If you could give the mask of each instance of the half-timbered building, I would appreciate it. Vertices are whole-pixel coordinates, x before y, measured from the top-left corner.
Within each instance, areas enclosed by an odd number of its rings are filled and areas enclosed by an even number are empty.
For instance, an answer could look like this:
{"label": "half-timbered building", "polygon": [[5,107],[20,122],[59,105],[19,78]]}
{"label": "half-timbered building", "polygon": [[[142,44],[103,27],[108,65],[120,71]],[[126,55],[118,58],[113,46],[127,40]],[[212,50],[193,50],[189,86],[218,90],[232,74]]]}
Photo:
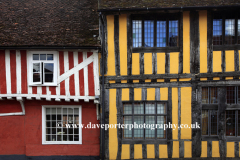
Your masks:
{"label": "half-timbered building", "polygon": [[93,1],[40,1],[25,0],[21,1],[7,1],[5,0],[1,2],[0,11],[1,16],[0,21],[0,121],[0,159],[18,160],[33,159],[99,159],[100,151],[100,129],[90,129],[86,128],[88,123],[99,124],[99,97],[100,93],[99,82],[98,59],[99,47],[98,38],[98,22],[97,3]]}
{"label": "half-timbered building", "polygon": [[[100,24],[103,51],[101,73],[103,82],[103,101],[102,105],[104,109],[103,118],[104,123],[111,125],[120,124],[126,125],[122,127],[111,128],[105,132],[105,138],[102,147],[106,159],[156,159],[163,158],[168,159],[175,158],[210,159],[214,158],[218,159],[233,158],[239,159],[240,113],[240,74],[239,70],[240,48],[240,1],[221,0],[185,1],[164,0],[150,1],[99,0]],[[153,124],[154,128],[148,128]],[[143,124],[148,127],[143,128]]]}

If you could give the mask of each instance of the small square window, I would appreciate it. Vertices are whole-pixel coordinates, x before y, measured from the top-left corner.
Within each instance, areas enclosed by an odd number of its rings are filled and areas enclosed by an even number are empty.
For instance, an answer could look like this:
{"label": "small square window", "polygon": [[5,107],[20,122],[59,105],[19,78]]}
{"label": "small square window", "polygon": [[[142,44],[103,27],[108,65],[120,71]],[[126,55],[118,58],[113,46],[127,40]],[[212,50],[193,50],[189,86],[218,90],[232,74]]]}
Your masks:
{"label": "small square window", "polygon": [[82,142],[82,138],[81,131],[82,133],[81,126],[81,106],[43,106],[42,109],[42,144],[81,144]]}
{"label": "small square window", "polygon": [[53,85],[57,85],[57,54],[56,52],[48,51],[44,52],[36,51],[32,51],[29,55],[29,62],[28,62],[30,67],[29,68],[31,69],[29,73],[29,85],[45,85],[49,86]]}
{"label": "small square window", "polygon": [[218,88],[216,87],[203,87],[202,90],[202,104],[217,104],[218,102]]}

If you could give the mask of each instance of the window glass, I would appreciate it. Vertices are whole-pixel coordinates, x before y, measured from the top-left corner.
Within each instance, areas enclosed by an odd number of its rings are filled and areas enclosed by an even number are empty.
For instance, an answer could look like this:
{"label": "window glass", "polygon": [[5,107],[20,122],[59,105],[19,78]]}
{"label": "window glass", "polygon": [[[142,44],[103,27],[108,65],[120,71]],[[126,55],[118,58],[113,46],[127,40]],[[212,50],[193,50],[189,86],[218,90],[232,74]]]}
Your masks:
{"label": "window glass", "polygon": [[222,19],[213,19],[213,45],[222,45]]}
{"label": "window glass", "polygon": [[214,104],[212,103],[218,103],[217,89],[219,88],[216,87],[210,87],[210,103]]}
{"label": "window glass", "polygon": [[[128,126],[125,128],[123,128],[123,136],[125,139],[129,139],[130,138],[131,140],[132,136],[132,129],[130,129],[130,125],[126,125]],[[132,116],[124,116],[123,120],[123,124],[125,125],[128,124],[132,124]]]}
{"label": "window glass", "polygon": [[157,21],[157,47],[166,47],[166,21]]}
{"label": "window glass", "polygon": [[134,114],[144,114],[144,104],[142,103],[134,103]]}
{"label": "window glass", "polygon": [[155,104],[153,103],[146,103],[145,109],[145,113],[148,114],[155,114]]}
{"label": "window glass", "polygon": [[145,130],[145,135],[146,139],[154,139],[155,137],[155,129],[151,129],[151,127],[155,127],[155,116],[146,116],[146,125],[148,126]]}
{"label": "window glass", "polygon": [[46,60],[46,54],[40,54],[40,60]]}
{"label": "window glass", "polygon": [[145,42],[144,47],[153,47],[154,45],[154,21],[152,20],[145,20],[144,23],[144,44]]}
{"label": "window glass", "polygon": [[[140,128],[134,128],[134,139],[142,139],[143,137],[144,132],[144,128],[143,127],[138,127]],[[134,116],[134,124],[137,124],[139,126],[139,125],[144,123],[144,116]]]}
{"label": "window glass", "polygon": [[231,110],[227,110],[226,113],[226,136],[235,136],[235,111]]}
{"label": "window glass", "polygon": [[225,22],[225,44],[234,44],[235,36],[235,20],[233,19],[226,19]]}
{"label": "window glass", "polygon": [[39,63],[33,63],[33,82],[41,82],[41,64]]}
{"label": "window glass", "polygon": [[208,87],[203,87],[202,90],[202,103],[204,104],[208,104]]}
{"label": "window glass", "polygon": [[39,60],[39,54],[33,54],[33,60]]}
{"label": "window glass", "polygon": [[227,87],[227,104],[235,104],[235,87],[231,86]]}
{"label": "window glass", "polygon": [[53,60],[53,54],[48,54],[47,56],[47,60]]}
{"label": "window glass", "polygon": [[132,36],[133,40],[133,47],[141,47],[142,45],[142,21],[140,20],[133,20],[132,23],[133,27],[132,25],[133,29],[133,38]]}
{"label": "window glass", "polygon": [[123,104],[123,113],[126,114],[132,114],[132,104],[130,103],[126,104]]}
{"label": "window glass", "polygon": [[202,135],[208,135],[208,110],[202,110]]}
{"label": "window glass", "polygon": [[54,64],[52,63],[44,63],[44,68],[45,82],[53,82],[53,78]]}
{"label": "window glass", "polygon": [[79,141],[79,126],[76,124],[79,124],[79,108],[46,108],[46,141]]}
{"label": "window glass", "polygon": [[169,46],[178,46],[178,20],[170,20],[169,23]]}
{"label": "window glass", "polygon": [[166,114],[166,109],[165,104],[161,103],[157,103],[157,114]]}
{"label": "window glass", "polygon": [[211,119],[211,135],[217,135],[217,110],[209,110]]}
{"label": "window glass", "polygon": [[166,116],[157,116],[157,125],[160,125],[158,126],[157,127],[157,138],[160,139],[165,139],[166,137],[166,130],[163,129],[163,127],[161,127],[161,125],[164,126],[162,125],[166,124]]}

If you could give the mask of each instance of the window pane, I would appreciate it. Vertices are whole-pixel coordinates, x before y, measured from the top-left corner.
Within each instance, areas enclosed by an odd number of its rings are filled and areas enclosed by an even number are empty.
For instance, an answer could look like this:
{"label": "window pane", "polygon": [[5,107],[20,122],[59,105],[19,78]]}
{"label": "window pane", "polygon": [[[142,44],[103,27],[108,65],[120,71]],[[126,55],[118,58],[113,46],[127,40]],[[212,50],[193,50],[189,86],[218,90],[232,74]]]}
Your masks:
{"label": "window pane", "polygon": [[217,91],[219,89],[216,87],[211,87],[210,90],[210,103],[218,103],[217,93],[218,95]]}
{"label": "window pane", "polygon": [[148,139],[154,139],[155,137],[155,128],[154,130],[155,126],[155,116],[146,116],[146,125],[147,127],[145,129],[145,138]]}
{"label": "window pane", "polygon": [[222,19],[213,19],[213,45],[222,45]]}
{"label": "window pane", "polygon": [[240,136],[240,111],[236,111],[238,112],[238,136]]}
{"label": "window pane", "polygon": [[[129,125],[127,127],[123,128],[123,137],[126,139],[131,139],[132,137],[132,127],[131,130]],[[123,124],[127,125],[125,124],[132,124],[132,116],[124,116],[123,119]]]}
{"label": "window pane", "polygon": [[123,104],[123,114],[132,114],[132,104],[130,103],[128,104]]}
{"label": "window pane", "polygon": [[211,119],[211,135],[217,135],[217,110],[209,110]]}
{"label": "window pane", "polygon": [[172,20],[170,21],[169,22],[169,46],[178,46],[178,20]]}
{"label": "window pane", "polygon": [[227,110],[226,113],[226,136],[235,136],[235,111],[229,110]]}
{"label": "window pane", "polygon": [[203,87],[202,90],[202,103],[204,104],[208,104],[208,87]]}
{"label": "window pane", "polygon": [[132,25],[133,29],[132,27],[133,31],[133,36],[132,34],[133,38],[132,36],[133,40],[133,47],[141,47],[142,45],[142,21],[140,20],[133,20],[132,23],[133,27]]}
{"label": "window pane", "polygon": [[166,47],[166,21],[157,21],[157,47]]}
{"label": "window pane", "polygon": [[235,20],[233,19],[226,19],[225,22],[225,44],[234,44],[235,36]]}
{"label": "window pane", "polygon": [[227,104],[235,104],[235,87],[231,86],[229,87],[227,87]]}
{"label": "window pane", "polygon": [[40,63],[33,63],[33,72],[40,72]]}
{"label": "window pane", "polygon": [[238,104],[240,104],[240,86],[238,86]]}
{"label": "window pane", "polygon": [[40,79],[40,73],[33,73],[33,82],[41,82]]}
{"label": "window pane", "polygon": [[43,82],[53,82],[53,74],[54,64],[52,63],[44,63],[44,69],[45,81]]}
{"label": "window pane", "polygon": [[155,114],[155,103],[146,103],[145,106],[145,114]]}
{"label": "window pane", "polygon": [[47,60],[53,60],[53,54],[48,54],[47,56]]}
{"label": "window pane", "polygon": [[[143,139],[144,127],[143,129],[144,120],[144,116],[134,116],[134,125],[136,123],[138,126],[138,128],[134,128],[134,139]],[[142,125],[139,125],[140,124]]]}
{"label": "window pane", "polygon": [[238,44],[240,44],[240,19],[238,19],[237,23],[238,21]]}
{"label": "window pane", "polygon": [[157,129],[157,138],[160,139],[165,139],[166,137],[166,130],[164,130],[163,125],[166,124],[166,116],[157,116],[157,126],[158,124]]}
{"label": "window pane", "polygon": [[154,45],[154,21],[152,20],[145,20],[144,23],[144,44],[145,42],[144,47],[153,47]]}
{"label": "window pane", "polygon": [[202,110],[202,135],[208,135],[208,110]]}
{"label": "window pane", "polygon": [[144,114],[144,104],[142,103],[134,103],[134,114]]}
{"label": "window pane", "polygon": [[39,60],[39,54],[33,54],[33,60]]}
{"label": "window pane", "polygon": [[165,105],[167,104],[161,103],[157,103],[157,114],[166,114],[166,106]]}
{"label": "window pane", "polygon": [[40,60],[46,60],[46,54],[40,54]]}

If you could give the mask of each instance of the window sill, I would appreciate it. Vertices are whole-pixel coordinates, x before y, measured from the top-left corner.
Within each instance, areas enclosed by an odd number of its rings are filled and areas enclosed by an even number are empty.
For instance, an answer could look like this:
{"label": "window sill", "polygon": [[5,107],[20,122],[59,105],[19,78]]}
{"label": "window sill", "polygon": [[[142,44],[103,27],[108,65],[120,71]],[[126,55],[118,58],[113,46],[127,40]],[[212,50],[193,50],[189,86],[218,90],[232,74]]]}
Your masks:
{"label": "window sill", "polygon": [[69,145],[73,144],[74,145],[79,144],[77,145],[81,144],[82,144],[82,143],[78,141],[72,142],[66,141],[65,143],[64,141],[60,142],[54,141],[48,141],[50,142],[45,142],[41,144],[44,145],[61,145],[61,144],[65,145]]}
{"label": "window sill", "polygon": [[132,51],[133,53],[137,53],[145,51],[143,52],[157,52],[155,51],[162,52],[178,52],[180,51],[180,47],[140,47],[136,48],[133,48]]}
{"label": "window sill", "polygon": [[59,85],[55,84],[30,84],[27,86],[31,87],[36,86],[36,87],[49,86],[53,86],[57,87]]}
{"label": "window sill", "polygon": [[216,136],[202,136],[202,139],[201,137],[202,141],[206,141],[211,140],[216,141],[214,140],[218,141],[219,139],[218,135]]}
{"label": "window sill", "polygon": [[162,144],[167,144],[167,139],[156,139],[158,140],[154,139],[140,139],[142,140],[136,139],[124,139],[123,141],[122,139],[122,144],[157,144],[155,143]]}

